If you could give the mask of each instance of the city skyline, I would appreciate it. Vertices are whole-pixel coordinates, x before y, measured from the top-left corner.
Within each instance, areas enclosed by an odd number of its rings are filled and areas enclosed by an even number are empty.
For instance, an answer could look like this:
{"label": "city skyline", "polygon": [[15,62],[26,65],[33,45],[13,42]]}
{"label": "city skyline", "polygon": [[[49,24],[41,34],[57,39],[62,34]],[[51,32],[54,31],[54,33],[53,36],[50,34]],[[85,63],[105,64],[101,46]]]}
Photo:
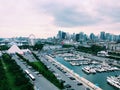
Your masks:
{"label": "city skyline", "polygon": [[93,33],[98,34],[102,31],[106,31],[105,32],[114,34],[119,35],[120,33],[120,15],[119,17],[120,9],[119,11],[120,5],[118,0],[102,0],[98,1],[94,0],[84,0],[86,1],[80,0],[71,1],[67,0],[66,1],[62,0],[36,0],[22,0],[18,1],[14,0],[8,1],[10,0],[0,0],[0,13],[1,11],[0,20],[0,37],[4,37],[5,38],[9,37],[26,36],[26,37],[30,35],[30,34],[34,34],[37,38],[44,38],[56,36],[56,35],[58,32],[60,30],[71,33],[76,33],[83,32],[87,34]]}

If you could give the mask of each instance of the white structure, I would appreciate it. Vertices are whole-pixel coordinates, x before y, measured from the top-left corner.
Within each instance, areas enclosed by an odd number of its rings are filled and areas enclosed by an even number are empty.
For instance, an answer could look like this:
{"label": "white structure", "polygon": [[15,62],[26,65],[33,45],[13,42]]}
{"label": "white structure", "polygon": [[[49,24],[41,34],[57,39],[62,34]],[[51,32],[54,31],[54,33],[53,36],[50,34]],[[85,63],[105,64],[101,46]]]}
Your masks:
{"label": "white structure", "polygon": [[21,49],[16,45],[15,44],[12,46],[11,47],[7,52],[7,53],[12,54],[18,53],[21,54],[27,53],[31,53],[32,52],[28,49]]}
{"label": "white structure", "polygon": [[108,56],[108,52],[103,51],[99,51],[97,54],[97,56]]}
{"label": "white structure", "polygon": [[16,45],[11,46],[8,50],[7,53],[11,54],[20,53],[18,54],[23,54],[23,51],[19,49],[20,48]]}

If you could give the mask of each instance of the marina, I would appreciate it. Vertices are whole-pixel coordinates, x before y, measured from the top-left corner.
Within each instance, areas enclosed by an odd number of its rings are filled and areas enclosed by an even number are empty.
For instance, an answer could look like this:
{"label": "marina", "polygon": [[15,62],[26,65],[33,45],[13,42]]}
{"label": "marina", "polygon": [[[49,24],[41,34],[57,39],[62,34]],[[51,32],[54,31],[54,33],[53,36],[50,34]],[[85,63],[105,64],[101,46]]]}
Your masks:
{"label": "marina", "polygon": [[[95,64],[99,64],[99,62],[88,58],[82,56],[77,54],[65,53],[63,54],[58,54],[57,56],[63,57],[65,61],[69,62],[70,64],[74,66],[85,65]],[[53,58],[53,55],[52,56]]]}
{"label": "marina", "polygon": [[66,67],[68,68],[81,77],[82,77],[91,82],[95,85],[99,87],[104,90],[118,90],[118,88],[116,88],[113,86],[109,84],[108,85],[107,78],[108,77],[112,76],[116,76],[120,75],[120,68],[112,64],[110,64],[111,60],[106,58],[103,59],[103,57],[97,57],[97,56],[95,57],[89,54],[84,53],[80,53],[76,51],[67,53],[69,52],[62,53],[62,50],[61,53],[57,54],[57,51],[53,51],[55,52],[49,55],[53,57],[54,57],[55,60],[62,64]]}
{"label": "marina", "polygon": [[65,61],[69,62],[72,66],[78,66],[82,65],[83,67],[82,66],[82,71],[83,71],[87,74],[93,74],[105,72],[109,72],[116,71],[120,70],[118,67],[108,65],[105,61],[101,62],[87,58],[84,57],[77,54],[65,53],[64,54],[60,54],[56,56],[63,57]]}
{"label": "marina", "polygon": [[58,56],[57,55],[55,59],[62,64],[68,68],[72,70],[80,76],[85,78],[90,81],[94,84],[98,86],[104,90],[118,90],[118,89],[108,84],[106,79],[107,79],[108,76],[120,75],[120,71],[118,70],[106,72],[103,73],[89,74],[84,73],[82,69],[84,66],[85,65],[78,66],[74,66],[69,63],[70,62],[65,61],[63,57]]}
{"label": "marina", "polygon": [[51,57],[47,55],[46,54],[46,58],[47,58],[53,63],[58,66],[60,70],[64,70],[65,73],[66,71],[66,75],[72,79],[74,79],[78,80],[78,81],[83,83],[87,86],[93,90],[102,90],[102,89],[91,82],[84,78],[80,76],[72,70],[68,68],[60,63],[56,61],[54,61],[56,60]]}

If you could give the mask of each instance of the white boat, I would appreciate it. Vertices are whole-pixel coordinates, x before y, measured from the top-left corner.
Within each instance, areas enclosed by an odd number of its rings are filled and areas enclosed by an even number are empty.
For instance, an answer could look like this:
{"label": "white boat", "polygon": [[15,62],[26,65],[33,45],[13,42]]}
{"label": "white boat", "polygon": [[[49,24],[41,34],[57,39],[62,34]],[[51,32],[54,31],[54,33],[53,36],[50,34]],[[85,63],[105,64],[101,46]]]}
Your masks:
{"label": "white boat", "polygon": [[88,74],[90,74],[90,72],[88,68],[87,70],[85,67],[81,69]]}
{"label": "white boat", "polygon": [[120,89],[120,78],[118,77],[110,76],[112,77],[107,77],[107,82],[111,85],[119,89]]}

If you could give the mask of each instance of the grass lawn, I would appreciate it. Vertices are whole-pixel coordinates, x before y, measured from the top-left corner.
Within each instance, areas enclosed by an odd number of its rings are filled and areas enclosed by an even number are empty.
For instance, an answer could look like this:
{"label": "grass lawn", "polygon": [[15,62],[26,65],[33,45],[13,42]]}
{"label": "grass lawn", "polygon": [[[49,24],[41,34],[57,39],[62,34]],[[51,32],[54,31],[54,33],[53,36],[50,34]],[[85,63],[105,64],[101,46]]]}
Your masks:
{"label": "grass lawn", "polygon": [[44,69],[43,66],[44,68],[43,64],[42,64],[39,62],[30,62],[35,65],[39,68],[42,69],[40,68]]}
{"label": "grass lawn", "polygon": [[5,72],[5,74],[7,78],[8,83],[8,87],[12,88],[10,89],[13,90],[21,90],[21,88],[17,86],[15,86],[14,81],[15,81],[15,77],[11,74],[12,73],[8,71],[8,65],[4,63],[3,59],[2,62]]}

